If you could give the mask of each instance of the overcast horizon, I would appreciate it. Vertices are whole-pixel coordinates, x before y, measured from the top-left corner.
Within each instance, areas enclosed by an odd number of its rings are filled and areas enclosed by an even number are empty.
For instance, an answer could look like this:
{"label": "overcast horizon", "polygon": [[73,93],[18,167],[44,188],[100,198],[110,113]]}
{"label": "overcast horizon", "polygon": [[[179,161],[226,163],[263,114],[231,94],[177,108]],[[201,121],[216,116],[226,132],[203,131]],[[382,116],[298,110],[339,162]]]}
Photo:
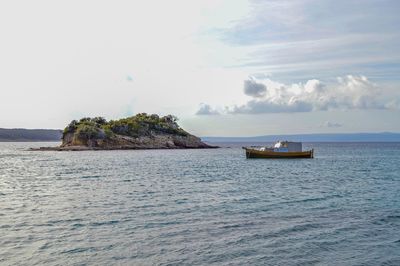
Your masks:
{"label": "overcast horizon", "polygon": [[86,117],[102,116],[108,119],[116,119],[144,112],[163,115],[172,114],[177,116],[182,127],[191,133],[201,136],[254,136],[286,134],[383,132],[400,132],[400,16],[400,2],[392,0],[338,1],[300,0],[296,1],[220,0],[186,1],[182,0],[162,1],[32,1],[23,0],[0,2],[0,93],[0,128],[38,128],[63,129],[71,120]]}

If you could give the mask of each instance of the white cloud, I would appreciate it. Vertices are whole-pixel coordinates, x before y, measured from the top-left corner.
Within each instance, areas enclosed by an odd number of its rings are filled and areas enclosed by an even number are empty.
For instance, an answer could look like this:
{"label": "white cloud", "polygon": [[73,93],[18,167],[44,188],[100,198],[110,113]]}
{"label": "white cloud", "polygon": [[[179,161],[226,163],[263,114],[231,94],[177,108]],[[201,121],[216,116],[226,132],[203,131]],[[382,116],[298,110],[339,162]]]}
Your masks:
{"label": "white cloud", "polygon": [[213,109],[210,105],[202,103],[202,105],[201,103],[199,109],[196,113],[196,115],[218,115],[220,114],[217,110]]}
{"label": "white cloud", "polygon": [[301,83],[297,83],[289,85],[275,82],[268,79],[263,81],[252,78],[244,82],[244,92],[247,96],[251,96],[250,100],[244,104],[227,107],[227,112],[233,114],[283,113],[288,112],[300,112],[321,111],[337,109],[343,110],[356,109],[400,109],[400,101],[399,96],[389,94],[375,84],[371,82],[364,76],[358,76],[348,75],[346,76],[337,78],[337,82],[334,84],[327,85],[316,79],[308,80],[305,84]]}

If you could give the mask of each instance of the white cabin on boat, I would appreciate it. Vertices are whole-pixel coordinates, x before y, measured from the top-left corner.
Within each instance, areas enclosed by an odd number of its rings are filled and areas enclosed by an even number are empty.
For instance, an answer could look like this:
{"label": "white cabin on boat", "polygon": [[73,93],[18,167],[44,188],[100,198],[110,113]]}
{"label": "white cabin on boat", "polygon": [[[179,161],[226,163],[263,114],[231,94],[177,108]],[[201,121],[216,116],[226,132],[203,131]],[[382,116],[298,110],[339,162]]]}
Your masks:
{"label": "white cabin on boat", "polygon": [[302,143],[300,142],[279,141],[278,141],[274,146],[274,151],[277,152],[301,152],[302,150]]}

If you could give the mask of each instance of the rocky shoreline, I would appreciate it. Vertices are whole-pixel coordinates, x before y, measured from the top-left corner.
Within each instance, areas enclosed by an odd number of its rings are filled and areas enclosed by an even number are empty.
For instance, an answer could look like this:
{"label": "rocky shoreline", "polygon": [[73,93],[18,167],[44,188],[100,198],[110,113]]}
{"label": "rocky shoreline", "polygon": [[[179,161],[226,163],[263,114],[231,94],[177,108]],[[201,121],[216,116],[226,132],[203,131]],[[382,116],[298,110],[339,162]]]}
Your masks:
{"label": "rocky shoreline", "polygon": [[[207,149],[220,148],[217,146],[213,146],[205,143],[200,140],[193,142],[175,142],[172,140],[163,141],[157,140],[146,140],[145,142],[138,140],[134,140],[129,143],[125,137],[123,142],[105,143],[98,144],[94,145],[62,145],[54,147],[48,147],[30,148],[31,151],[80,151],[113,150],[137,150],[172,149]],[[162,136],[163,139],[166,136]]]}
{"label": "rocky shoreline", "polygon": [[164,150],[169,149],[169,150],[173,149],[177,150],[188,149],[217,149],[221,147],[217,146],[214,146],[210,145],[207,147],[197,147],[187,148],[189,147],[183,148],[154,148],[132,147],[128,147],[124,146],[118,147],[103,148],[95,147],[77,146],[59,147],[48,147],[30,148],[29,151],[95,151],[116,150]]}

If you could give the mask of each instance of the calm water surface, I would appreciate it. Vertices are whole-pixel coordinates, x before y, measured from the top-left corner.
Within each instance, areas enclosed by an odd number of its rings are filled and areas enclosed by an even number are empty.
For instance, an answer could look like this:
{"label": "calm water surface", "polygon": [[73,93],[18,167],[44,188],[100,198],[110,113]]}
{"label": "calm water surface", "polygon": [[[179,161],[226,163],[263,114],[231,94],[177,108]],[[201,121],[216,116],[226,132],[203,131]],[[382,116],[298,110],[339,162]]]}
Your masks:
{"label": "calm water surface", "polygon": [[238,147],[208,150],[87,151],[83,152],[39,152],[25,151],[29,147],[50,145],[41,143],[0,143],[0,265],[7,265],[187,265],[400,265],[400,143],[359,143],[347,144],[341,143],[311,144],[305,145],[315,149],[316,159],[282,160],[246,160],[243,151]]}

